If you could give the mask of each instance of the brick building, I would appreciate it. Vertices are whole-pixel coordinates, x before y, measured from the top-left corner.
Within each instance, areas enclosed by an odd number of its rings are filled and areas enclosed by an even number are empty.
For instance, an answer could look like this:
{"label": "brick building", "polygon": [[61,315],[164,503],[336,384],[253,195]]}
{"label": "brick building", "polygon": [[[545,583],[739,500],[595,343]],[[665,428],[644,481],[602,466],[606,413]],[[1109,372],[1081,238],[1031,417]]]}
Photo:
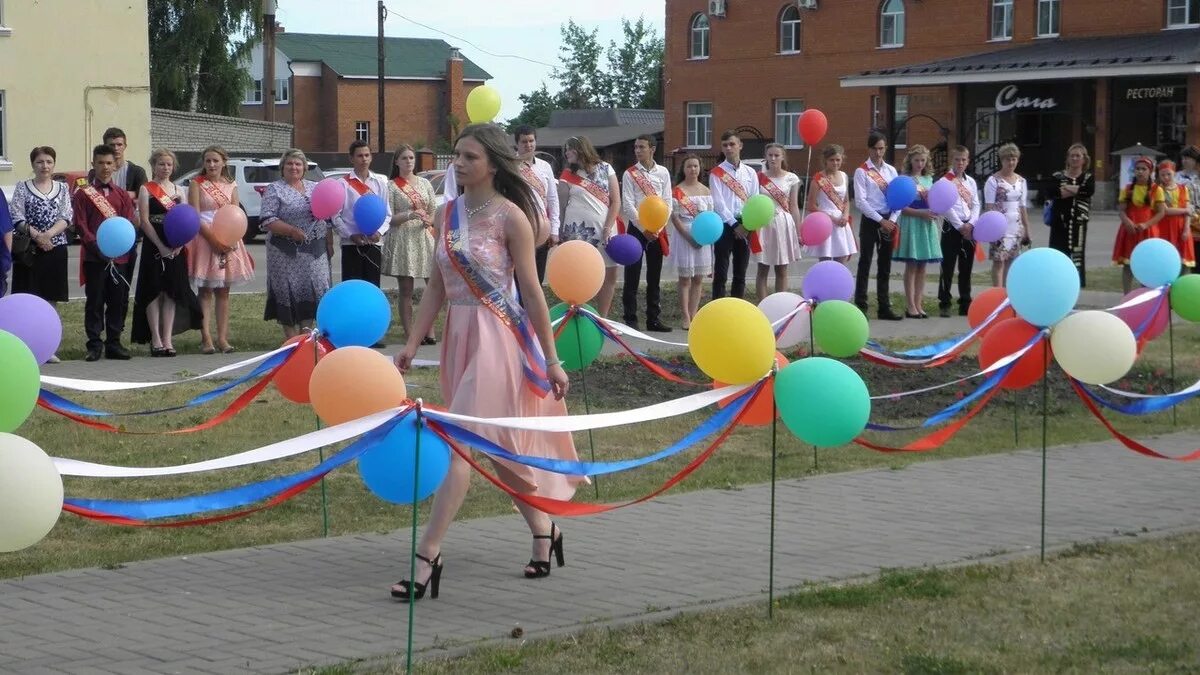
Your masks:
{"label": "brick building", "polygon": [[[378,89],[378,45],[376,36],[323,35],[280,32],[276,37],[275,121],[294,124],[294,145],[309,152],[343,152],[356,137],[366,140],[375,148],[379,148]],[[385,38],[385,145],[388,152],[401,142],[432,146],[441,139],[449,140],[455,130],[467,124],[465,103],[468,92],[492,77],[480,67],[459,54],[458,50],[440,39]],[[246,67],[252,80],[241,109],[241,117],[263,120],[262,45],[255,48]]]}
{"label": "brick building", "polygon": [[668,151],[716,154],[722,129],[735,128],[747,143],[746,157],[758,157],[763,143],[776,139],[789,147],[789,164],[803,172],[806,155],[794,124],[806,106],[820,108],[830,120],[826,141],[843,144],[853,165],[865,157],[865,136],[872,127],[885,130],[893,139],[893,158],[902,158],[904,146],[917,142],[935,149],[935,163],[947,147],[961,143],[975,151],[975,173],[986,174],[995,168],[995,148],[1012,140],[1024,149],[1020,172],[1035,180],[1061,167],[1067,146],[1079,140],[1090,148],[1099,179],[1114,177],[1112,151],[1139,142],[1175,155],[1182,144],[1200,144],[1200,0],[861,0],[668,0],[665,27],[665,140]]}

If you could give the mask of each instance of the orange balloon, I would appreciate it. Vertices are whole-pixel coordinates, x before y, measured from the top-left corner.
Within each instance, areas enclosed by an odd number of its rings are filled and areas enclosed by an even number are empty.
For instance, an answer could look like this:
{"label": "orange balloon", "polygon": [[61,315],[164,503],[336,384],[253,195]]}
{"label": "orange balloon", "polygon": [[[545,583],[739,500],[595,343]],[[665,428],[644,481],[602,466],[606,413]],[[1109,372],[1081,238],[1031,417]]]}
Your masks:
{"label": "orange balloon", "polygon": [[650,195],[643,199],[638,208],[638,222],[647,233],[656,234],[666,226],[669,216],[669,207],[663,199],[656,195]]}
{"label": "orange balloon", "polygon": [[[983,339],[978,356],[981,368],[985,369],[1004,357],[1021,350],[1040,332],[1038,328],[1019,318],[1010,318],[995,324]],[[1017,390],[1029,387],[1044,376],[1052,355],[1047,338],[1046,345],[1037,344],[1018,360],[1001,383],[1002,389]]]}
{"label": "orange balloon", "polygon": [[351,346],[334,350],[316,364],[309,382],[309,393],[313,408],[322,421],[329,425],[335,425],[401,405],[407,398],[405,381],[390,358],[367,347]]}
{"label": "orange balloon", "polygon": [[584,304],[591,300],[601,288],[605,274],[605,263],[598,249],[584,240],[571,240],[552,248],[546,267],[546,281],[557,297],[568,304]]}
{"label": "orange balloon", "polygon": [[[298,348],[298,353],[288,358],[274,376],[273,383],[283,397],[295,403],[310,403],[309,384],[313,371],[318,362],[329,353],[329,349],[324,341],[317,340],[315,348],[310,342]],[[284,345],[293,344],[306,339],[308,335],[297,335],[285,341]]]}
{"label": "orange balloon", "polygon": [[[1008,296],[1006,290],[1002,287],[993,287],[984,291],[972,300],[968,308],[968,322],[971,328],[976,328],[982,324]],[[1018,316],[1010,305],[1005,309],[989,327],[984,329],[982,334],[986,334],[1000,322]]]}
{"label": "orange balloon", "polygon": [[233,247],[245,236],[248,226],[246,214],[240,207],[232,204],[228,204],[218,209],[213,216],[212,231],[215,238],[226,246]]}
{"label": "orange balloon", "polygon": [[[751,403],[749,408],[742,415],[739,424],[746,426],[764,426],[771,423],[773,411],[778,416],[774,401],[774,377],[770,377],[766,383],[764,391]],[[780,370],[789,363],[788,359],[780,352],[775,353],[775,363]],[[718,403],[718,407],[724,408],[731,404],[741,393],[722,398]],[[727,386],[727,384],[714,381],[712,386],[714,390]]]}

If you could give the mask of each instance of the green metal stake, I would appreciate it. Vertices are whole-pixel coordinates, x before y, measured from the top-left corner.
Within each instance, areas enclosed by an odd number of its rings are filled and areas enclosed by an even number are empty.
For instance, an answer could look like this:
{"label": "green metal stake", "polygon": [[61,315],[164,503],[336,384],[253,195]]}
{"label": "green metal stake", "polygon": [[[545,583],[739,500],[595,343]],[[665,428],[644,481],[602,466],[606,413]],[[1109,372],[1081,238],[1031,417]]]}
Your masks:
{"label": "green metal stake", "polygon": [[1017,394],[1015,391],[1011,393],[1010,397],[1013,413],[1013,422],[1014,446],[1019,445],[1018,422],[1018,401]]}
{"label": "green metal stake", "polygon": [[[810,315],[810,352],[807,358],[811,358],[815,356],[815,331],[814,327],[815,309],[814,303],[810,303],[809,307]],[[818,448],[815,444],[812,446],[813,456],[813,471],[815,472],[819,470],[818,455]],[[774,435],[773,442],[774,444]]]}
{"label": "green metal stake", "polygon": [[[323,532],[323,537],[329,537],[329,520],[327,490],[326,480],[324,476],[320,480],[321,492],[321,501]],[[314,360],[314,367],[319,361],[320,356],[319,347],[319,333],[315,331],[312,333]],[[324,459],[323,446],[318,449],[319,463],[323,463]],[[318,431],[322,428],[321,421],[318,415],[316,422]]]}
{"label": "green metal stake", "polygon": [[[1040,560],[1045,563],[1046,541],[1046,506],[1047,484],[1047,452],[1048,430],[1048,385],[1049,371],[1042,377],[1042,464],[1041,501],[1040,548]],[[1049,336],[1045,335],[1043,339],[1043,358],[1049,360]]]}
{"label": "green metal stake", "polygon": [[[574,326],[576,335],[577,351],[580,361],[580,376],[585,408],[585,414],[591,415],[590,410],[586,377],[586,368],[583,363],[581,331],[578,324]],[[595,464],[595,458],[593,432],[590,428],[587,431],[591,462]],[[598,477],[592,477],[596,499],[599,499]],[[578,321],[578,313],[570,318],[571,321]]]}
{"label": "green metal stake", "polygon": [[411,506],[410,559],[408,618],[406,657],[406,673],[412,674],[412,661],[414,634],[416,572],[417,538],[419,483],[419,469],[421,449],[422,413],[423,413],[422,400],[418,398],[415,412],[416,416],[415,421],[416,426],[413,477],[413,498]]}
{"label": "green metal stake", "polygon": [[[776,405],[772,394],[771,451],[771,479],[770,502],[770,532],[769,555],[768,619],[773,619],[774,597],[774,567],[775,545],[776,505],[777,448],[777,432]],[[772,369],[772,379],[777,374],[777,366]]]}
{"label": "green metal stake", "polygon": [[[1176,392],[1176,381],[1173,332],[1173,315],[1168,305],[1168,326],[1170,365],[1170,393]],[[1172,425],[1177,427],[1177,406],[1171,406],[1172,420]]]}

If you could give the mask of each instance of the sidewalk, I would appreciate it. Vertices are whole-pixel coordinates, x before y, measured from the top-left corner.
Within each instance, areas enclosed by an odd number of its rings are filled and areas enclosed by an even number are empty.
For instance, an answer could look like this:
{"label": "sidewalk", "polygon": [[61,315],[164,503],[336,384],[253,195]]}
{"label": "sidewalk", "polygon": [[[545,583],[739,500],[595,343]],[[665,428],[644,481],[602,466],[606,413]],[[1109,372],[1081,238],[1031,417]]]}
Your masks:
{"label": "sidewalk", "polygon": [[[407,529],[387,535],[364,534],[128,564],[117,570],[88,569],[0,582],[0,673],[38,674],[287,672],[303,666],[394,654],[404,650],[407,608],[387,597],[388,585],[405,575],[409,545]],[[456,523],[443,547],[446,567],[440,599],[418,603],[415,630],[418,648],[427,656],[490,642],[511,642],[510,630],[519,624],[529,639],[709,607],[716,603],[766,603],[769,485],[674,495],[602,516],[564,521],[567,564],[545,580],[527,581],[519,573],[529,554],[528,536],[516,514]],[[1022,452],[924,463],[897,471],[881,469],[785,481],[779,484],[776,565],[777,591],[811,582],[850,579],[888,569],[1035,554],[1039,540],[1040,452]],[[1200,502],[1194,498],[1198,468],[1142,457],[1107,442],[1053,449],[1049,454],[1048,544],[1056,549],[1078,541],[1195,529],[1200,518]],[[1153,442],[1168,453],[1192,449],[1195,434],[1178,434]]]}

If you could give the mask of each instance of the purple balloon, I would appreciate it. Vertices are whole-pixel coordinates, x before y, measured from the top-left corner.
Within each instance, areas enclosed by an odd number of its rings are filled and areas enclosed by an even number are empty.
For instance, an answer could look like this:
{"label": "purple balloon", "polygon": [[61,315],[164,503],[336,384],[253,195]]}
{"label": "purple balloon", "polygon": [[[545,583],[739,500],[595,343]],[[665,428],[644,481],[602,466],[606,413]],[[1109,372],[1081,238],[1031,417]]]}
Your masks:
{"label": "purple balloon", "polygon": [[817,302],[835,300],[850,301],[853,297],[855,286],[855,279],[845,265],[836,261],[829,260],[819,262],[810,269],[805,276],[802,283],[802,293],[804,297]]}
{"label": "purple balloon", "polygon": [[199,233],[200,225],[200,219],[198,211],[192,206],[188,204],[178,204],[167,212],[163,222],[163,227],[167,245],[172,248],[182,247],[191,241]]}
{"label": "purple balloon", "polygon": [[974,225],[973,232],[973,237],[977,242],[992,243],[1001,240],[1007,231],[1008,224],[1007,217],[999,211],[985,211],[978,219]]}
{"label": "purple balloon", "polygon": [[943,215],[952,209],[958,200],[959,196],[957,188],[950,180],[943,178],[935,182],[928,192],[927,197],[927,202],[931,210],[939,215]]}
{"label": "purple balloon", "polygon": [[640,241],[635,237],[629,234],[618,234],[610,239],[606,246],[606,251],[610,258],[619,265],[626,266],[636,263],[642,257],[643,249]]}
{"label": "purple balloon", "polygon": [[0,329],[13,334],[28,346],[39,364],[46,363],[56,352],[62,339],[62,328],[61,319],[52,305],[38,296],[24,293],[17,293],[0,298]]}

